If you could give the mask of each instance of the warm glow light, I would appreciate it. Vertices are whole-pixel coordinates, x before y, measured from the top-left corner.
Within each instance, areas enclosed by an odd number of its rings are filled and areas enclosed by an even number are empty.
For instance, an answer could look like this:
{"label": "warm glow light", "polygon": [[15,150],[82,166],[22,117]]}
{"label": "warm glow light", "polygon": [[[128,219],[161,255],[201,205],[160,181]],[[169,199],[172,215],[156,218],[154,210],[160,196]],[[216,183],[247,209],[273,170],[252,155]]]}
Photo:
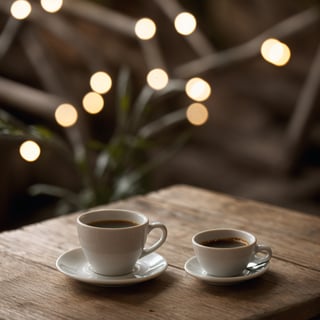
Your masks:
{"label": "warm glow light", "polygon": [[268,62],[273,64],[277,66],[283,66],[287,64],[290,59],[291,55],[291,53],[289,47],[285,44],[276,39],[271,38],[266,40],[265,40],[262,45],[260,51],[263,58]]}
{"label": "warm glow light", "polygon": [[14,2],[13,2],[11,6],[10,11],[13,17],[19,20],[22,20],[28,17],[30,14],[32,10],[31,4],[28,1],[24,0],[18,0]]}
{"label": "warm glow light", "polygon": [[191,13],[185,12],[181,12],[183,13],[178,14],[175,19],[174,21],[174,25],[177,32],[183,35],[189,35],[193,33],[196,28],[197,24],[196,19]]}
{"label": "warm glow light", "polygon": [[21,157],[26,161],[31,162],[35,161],[39,158],[41,151],[41,150],[38,144],[35,142],[31,140],[26,140],[28,141],[23,142],[20,147],[19,150]]}
{"label": "warm glow light", "polygon": [[157,68],[152,70],[147,74],[147,82],[150,87],[155,90],[160,90],[164,89],[167,86],[169,79],[167,74],[163,69]]}
{"label": "warm glow light", "polygon": [[55,112],[55,118],[58,124],[63,127],[69,127],[75,124],[78,118],[78,114],[76,108],[70,104],[60,104],[62,105],[58,106]]}
{"label": "warm glow light", "polygon": [[208,111],[206,107],[202,104],[198,103],[193,103],[187,108],[186,115],[187,118],[190,123],[196,126],[198,126],[202,125],[207,122],[208,118]]}
{"label": "warm glow light", "polygon": [[138,20],[135,26],[135,32],[138,38],[142,39],[143,40],[148,40],[152,38],[155,35],[156,31],[156,26],[154,22],[151,19],[147,18],[143,18],[139,20]]}
{"label": "warm glow light", "polygon": [[63,2],[63,0],[41,0],[40,2],[43,9],[48,12],[50,13],[54,13],[58,11],[62,8]]}
{"label": "warm glow light", "polygon": [[104,102],[103,97],[99,94],[95,92],[88,92],[84,97],[82,101],[83,107],[88,113],[92,114],[96,114],[100,112],[103,108],[104,106]]}
{"label": "warm glow light", "polygon": [[209,84],[204,80],[200,78],[196,77],[191,79],[186,83],[185,90],[187,95],[192,99],[199,102],[204,101],[209,98],[209,97],[211,93],[211,88]]}
{"label": "warm glow light", "polygon": [[103,94],[107,93],[111,88],[112,86],[112,80],[110,76],[105,72],[100,71],[93,74],[90,79],[90,86],[92,90],[98,93]]}

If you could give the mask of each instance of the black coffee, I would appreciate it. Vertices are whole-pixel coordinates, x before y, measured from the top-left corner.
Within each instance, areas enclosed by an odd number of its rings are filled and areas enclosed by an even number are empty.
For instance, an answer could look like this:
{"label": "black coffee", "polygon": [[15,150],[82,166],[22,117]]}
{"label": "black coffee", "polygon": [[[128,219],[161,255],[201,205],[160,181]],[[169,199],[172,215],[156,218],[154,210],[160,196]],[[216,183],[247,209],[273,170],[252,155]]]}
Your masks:
{"label": "black coffee", "polygon": [[220,239],[215,239],[203,242],[201,244],[205,246],[217,248],[233,248],[240,247],[248,245],[248,242],[242,239],[238,238],[224,238]]}
{"label": "black coffee", "polygon": [[88,223],[88,225],[96,227],[105,228],[125,228],[135,226],[138,224],[136,223],[131,221],[123,220],[97,220],[99,221],[95,221]]}

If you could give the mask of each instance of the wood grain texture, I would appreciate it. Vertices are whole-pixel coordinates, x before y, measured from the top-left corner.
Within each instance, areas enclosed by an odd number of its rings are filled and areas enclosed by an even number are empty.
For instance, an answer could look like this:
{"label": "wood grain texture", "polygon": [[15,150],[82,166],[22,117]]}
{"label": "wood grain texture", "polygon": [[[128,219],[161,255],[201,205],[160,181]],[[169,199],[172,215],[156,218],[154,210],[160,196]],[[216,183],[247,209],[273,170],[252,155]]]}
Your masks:
{"label": "wood grain texture", "polygon": [[[167,271],[154,280],[128,287],[116,288],[105,288],[84,284],[68,278],[55,269],[55,262],[58,256],[65,251],[79,246],[75,222],[77,213],[28,226],[21,229],[0,234],[0,319],[183,319],[308,319],[320,313],[320,218],[242,199],[237,199],[227,196],[188,186],[174,186],[144,196],[140,196],[105,206],[137,210],[149,216],[151,221],[161,221],[167,225],[169,232],[167,242],[158,250],[170,263]],[[256,234],[258,241],[272,245],[274,254],[269,271],[260,278],[233,286],[223,287],[209,285],[186,274],[183,267],[186,260],[194,254],[191,245],[191,236],[199,230],[224,226],[229,227],[243,228]],[[150,234],[151,241],[156,235]]]}

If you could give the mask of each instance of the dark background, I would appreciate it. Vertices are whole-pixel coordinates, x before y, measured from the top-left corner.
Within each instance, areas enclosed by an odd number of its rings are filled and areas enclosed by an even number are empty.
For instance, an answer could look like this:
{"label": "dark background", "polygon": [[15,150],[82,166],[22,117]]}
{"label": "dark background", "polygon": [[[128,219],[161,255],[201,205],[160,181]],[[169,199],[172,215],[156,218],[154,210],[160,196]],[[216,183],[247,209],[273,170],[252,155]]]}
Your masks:
{"label": "dark background", "polygon": [[[199,30],[215,53],[242,45],[286,19],[314,7],[317,18],[311,23],[306,23],[281,39],[289,45],[292,55],[289,65],[279,68],[268,63],[258,54],[200,72],[198,76],[205,78],[211,84],[213,92],[206,104],[210,114],[208,123],[200,127],[192,127],[187,124],[167,133],[173,139],[182,129],[191,132],[191,138],[174,156],[152,172],[146,192],[177,183],[189,184],[233,195],[262,201],[313,214],[320,214],[320,169],[319,82],[309,110],[304,109],[307,118],[302,129],[295,129],[299,139],[293,140],[290,128],[293,118],[297,117],[297,107],[316,58],[319,53],[320,35],[319,1],[237,0],[193,1],[189,0],[178,3],[197,17]],[[76,100],[87,90],[89,69],[101,61],[111,74],[117,74],[121,65],[130,66],[134,78],[133,90],[137,90],[141,85],[148,67],[148,57],[137,41],[114,28],[102,25],[91,19],[86,19],[86,12],[75,14],[69,1],[68,10],[57,13],[62,21],[66,22],[90,44],[89,57],[85,63],[76,38],[70,37],[68,46],[64,41],[66,36],[57,20],[53,23],[50,15],[37,15],[22,24],[10,47],[0,58],[0,78],[58,95],[71,96]],[[37,182],[53,183],[76,189],[79,182],[61,152],[50,146],[37,163],[25,163],[17,154],[19,139],[0,135],[1,156],[0,201],[0,229],[7,229],[53,216],[55,201],[52,197],[44,196],[31,197],[26,190],[30,185]],[[157,1],[94,1],[96,5],[107,8],[133,20],[145,16],[153,18],[158,25],[157,42],[168,71],[174,78],[179,78],[178,66],[197,59],[199,55],[186,40],[176,34],[169,18]],[[0,107],[16,116],[28,124],[41,123],[65,135],[51,118],[33,110],[29,104],[17,103],[2,90],[0,97]],[[48,63],[53,66],[59,80],[57,86],[45,84],[31,61],[36,52],[31,43],[25,44],[30,35],[40,39],[48,55]],[[112,127],[113,111],[109,109],[98,116],[88,118],[90,134],[107,139]],[[8,19],[8,5],[11,1],[4,0],[0,7],[0,31],[3,30]],[[167,102],[166,108],[184,106],[191,102],[183,95]],[[114,103],[113,92],[106,98],[108,106]],[[158,157],[157,152],[153,152],[149,157]],[[112,123],[106,127],[105,118]]]}

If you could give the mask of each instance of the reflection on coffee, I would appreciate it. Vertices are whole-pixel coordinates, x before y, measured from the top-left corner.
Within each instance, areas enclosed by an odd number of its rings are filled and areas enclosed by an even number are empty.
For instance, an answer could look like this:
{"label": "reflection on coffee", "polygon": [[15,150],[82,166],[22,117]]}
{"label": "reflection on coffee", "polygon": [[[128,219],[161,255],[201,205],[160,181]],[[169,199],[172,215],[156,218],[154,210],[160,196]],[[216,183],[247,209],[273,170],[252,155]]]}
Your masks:
{"label": "reflection on coffee", "polygon": [[248,242],[243,239],[239,238],[225,238],[221,239],[215,239],[203,242],[201,244],[205,246],[216,248],[233,248],[240,247],[248,245]]}
{"label": "reflection on coffee", "polygon": [[124,228],[131,227],[139,225],[138,224],[134,222],[125,220],[97,220],[99,221],[94,221],[87,224],[94,227],[107,228]]}

